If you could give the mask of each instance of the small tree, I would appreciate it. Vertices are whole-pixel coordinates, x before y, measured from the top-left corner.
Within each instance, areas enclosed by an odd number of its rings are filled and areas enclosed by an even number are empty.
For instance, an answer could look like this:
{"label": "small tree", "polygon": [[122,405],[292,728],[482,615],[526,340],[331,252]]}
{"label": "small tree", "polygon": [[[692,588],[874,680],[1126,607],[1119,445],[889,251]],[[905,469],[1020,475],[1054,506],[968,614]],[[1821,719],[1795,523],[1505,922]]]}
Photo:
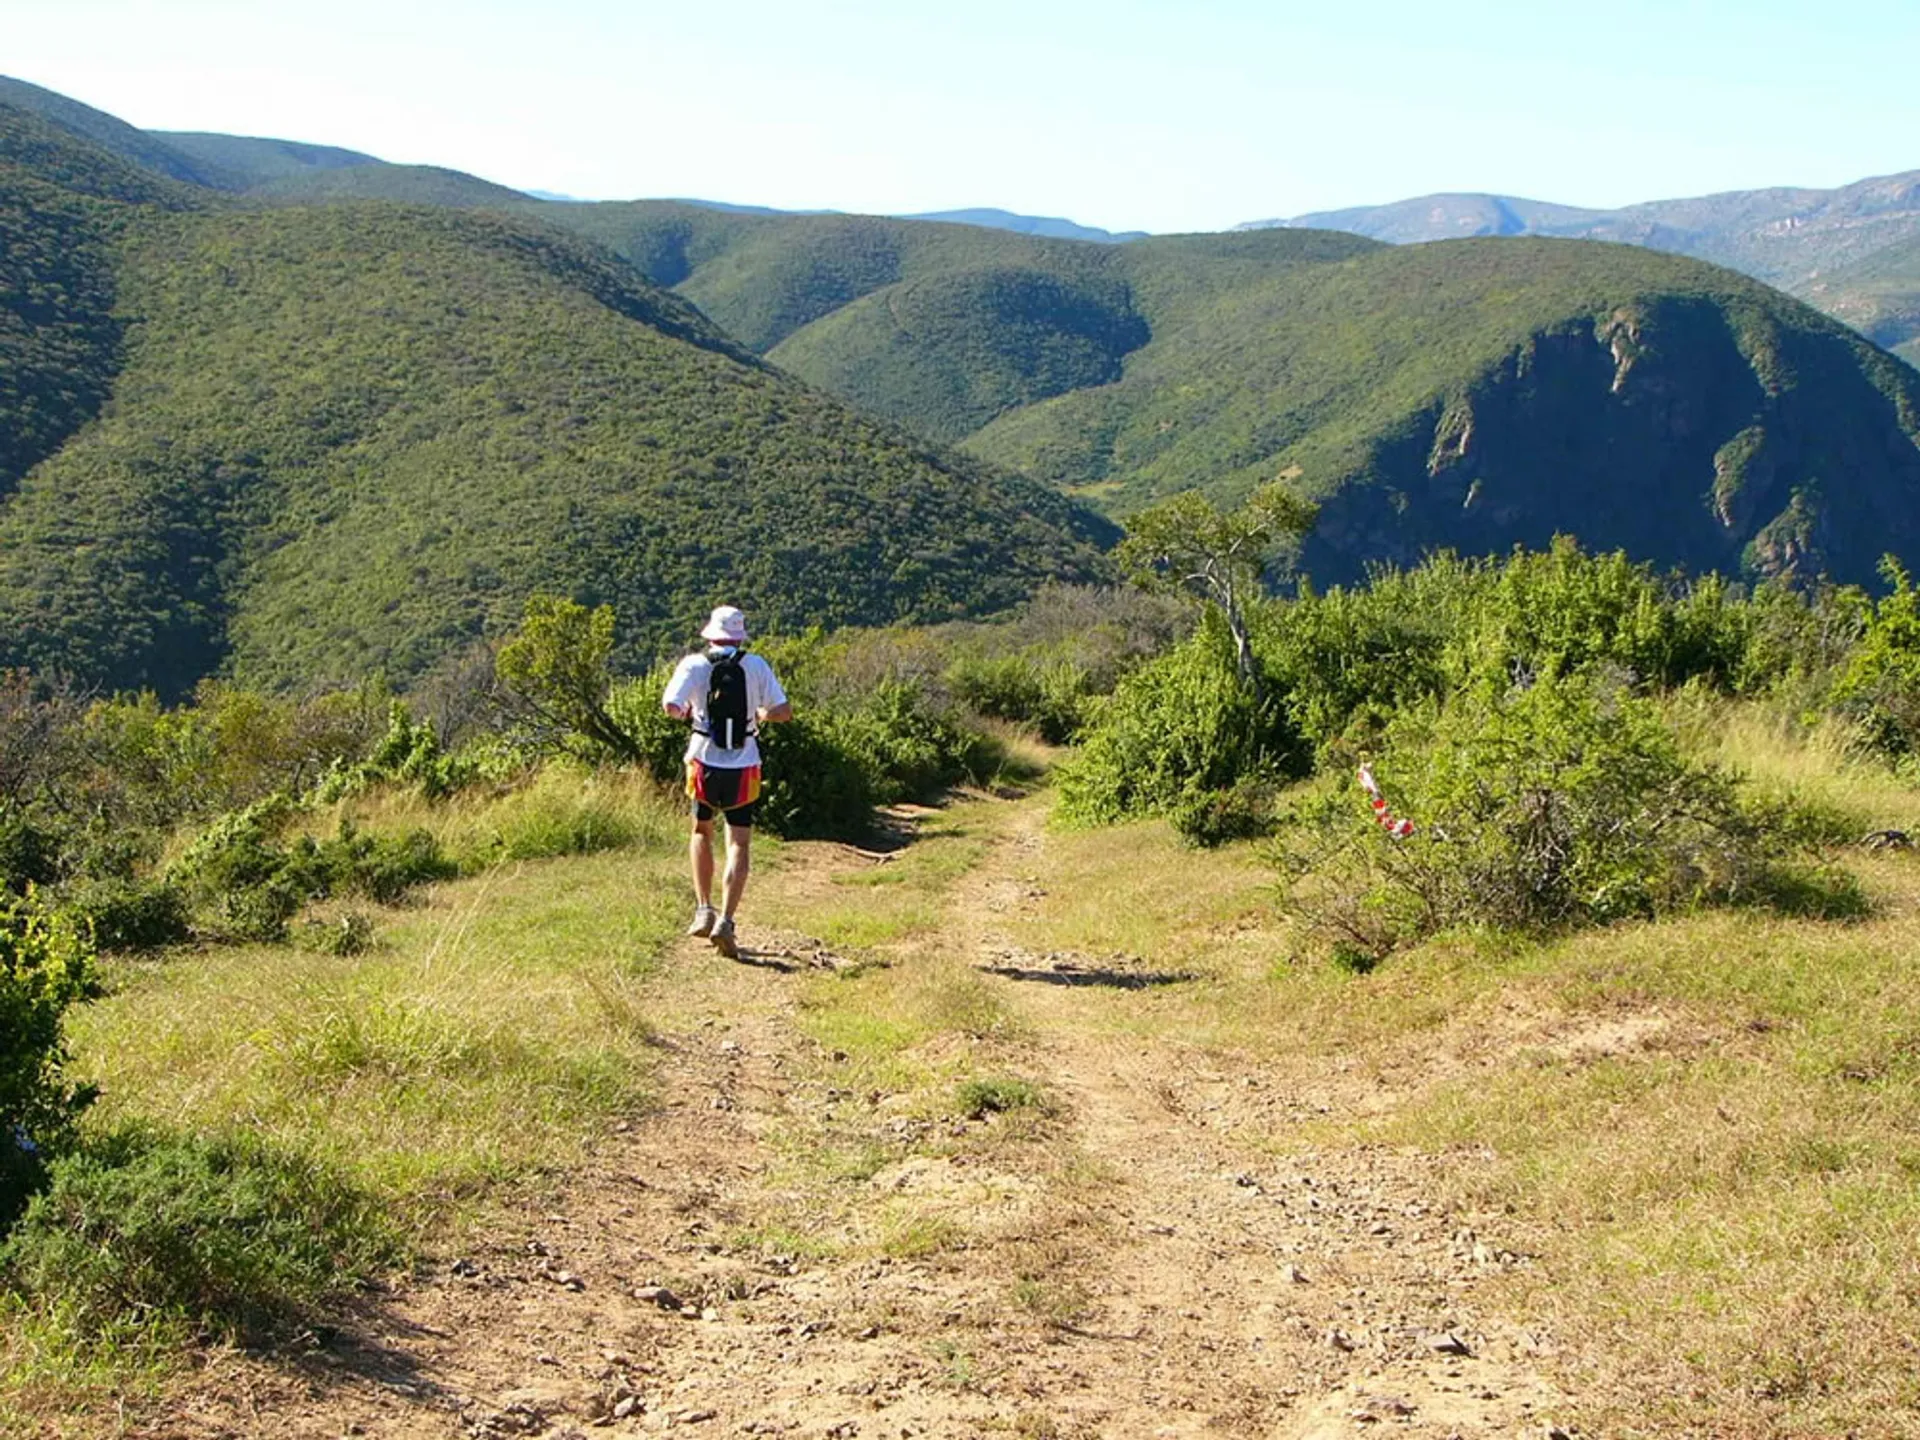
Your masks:
{"label": "small tree", "polygon": [[535,716],[556,728],[581,735],[630,763],[644,758],[640,747],[607,710],[610,685],[608,662],[613,646],[614,610],[607,604],[590,611],[585,606],[561,597],[538,593],[528,597],[522,626],[499,651],[495,667],[502,683]]}
{"label": "small tree", "polygon": [[1308,533],[1317,519],[1318,509],[1276,481],[1256,491],[1240,509],[1224,513],[1199,491],[1186,491],[1137,513],[1127,522],[1127,534],[1115,554],[1122,567],[1138,584],[1150,589],[1190,591],[1221,608],[1233,641],[1239,678],[1258,701],[1264,697],[1248,628],[1247,607],[1260,593],[1266,576],[1291,543]]}

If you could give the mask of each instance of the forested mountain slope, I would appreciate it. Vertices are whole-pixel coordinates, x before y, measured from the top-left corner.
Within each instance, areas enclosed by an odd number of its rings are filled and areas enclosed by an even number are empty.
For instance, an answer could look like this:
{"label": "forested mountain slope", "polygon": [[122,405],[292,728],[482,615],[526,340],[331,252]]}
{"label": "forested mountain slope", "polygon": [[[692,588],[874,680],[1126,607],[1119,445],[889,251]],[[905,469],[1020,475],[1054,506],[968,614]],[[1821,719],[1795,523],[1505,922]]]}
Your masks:
{"label": "forested mountain slope", "polygon": [[1920,376],[1805,305],[1724,269],[1628,247],[1514,238],[1388,248],[1241,288],[1132,356],[1120,383],[1064,396],[1005,416],[969,441],[976,452],[1062,485],[1097,491],[1119,510],[1199,481],[1227,497],[1281,475],[1327,502],[1307,557],[1320,578],[1348,578],[1372,560],[1406,560],[1435,545],[1482,552],[1547,541],[1557,530],[1664,563],[1735,571],[1745,564],[1870,581],[1881,553],[1920,554]]}
{"label": "forested mountain slope", "polygon": [[109,191],[114,159],[67,142],[44,171],[15,163],[7,264],[28,256],[42,292],[57,281],[66,310],[12,306],[8,342],[46,356],[34,395],[8,394],[7,434],[29,434],[41,391],[74,397],[14,460],[17,486],[0,504],[0,663],[63,669],[83,680],[178,693],[216,668],[271,685],[300,687],[382,671],[403,680],[514,619],[527,592],[544,587],[619,606],[629,656],[649,655],[723,598],[780,627],[952,616],[1010,605],[1044,579],[1098,574],[1095,525],[1055,492],[931,450],[762,364],[689,306],[605,252],[523,220],[380,204],[189,212],[87,198],[56,182],[65,173]]}
{"label": "forested mountain slope", "polygon": [[1880,249],[1864,260],[1822,276],[1805,288],[1808,300],[1920,367],[1920,234],[1911,239]]}
{"label": "forested mountain slope", "polygon": [[232,188],[236,179],[216,166],[195,159],[158,136],[145,132],[106,112],[28,82],[0,74],[0,103],[34,116],[51,127],[117,159],[167,179],[210,188]]}
{"label": "forested mountain slope", "polygon": [[267,138],[232,136],[214,133],[157,131],[150,134],[208,171],[227,177],[244,188],[305,175],[312,171],[386,165],[376,157],[343,148]]}
{"label": "forested mountain slope", "polygon": [[0,501],[24,474],[94,416],[105,401],[118,360],[122,326],[114,311],[115,276],[111,239],[118,217],[141,205],[180,210],[196,203],[196,189],[167,180],[63,131],[35,115],[0,102]]}
{"label": "forested mountain slope", "polygon": [[1375,559],[1407,560],[1436,545],[1496,551],[1563,532],[1672,565],[1874,577],[1881,553],[1915,549],[1920,378],[1808,307],[1737,273],[1643,248],[1572,241],[1495,239],[1391,248],[1326,231],[1276,230],[1148,239],[1116,247],[851,217],[742,217],[646,203],[572,208],[568,221],[593,230],[783,367],[875,411],[1089,498],[1116,513],[1197,483],[1228,499],[1280,474],[1330,502],[1309,554],[1321,578],[1347,578]]}

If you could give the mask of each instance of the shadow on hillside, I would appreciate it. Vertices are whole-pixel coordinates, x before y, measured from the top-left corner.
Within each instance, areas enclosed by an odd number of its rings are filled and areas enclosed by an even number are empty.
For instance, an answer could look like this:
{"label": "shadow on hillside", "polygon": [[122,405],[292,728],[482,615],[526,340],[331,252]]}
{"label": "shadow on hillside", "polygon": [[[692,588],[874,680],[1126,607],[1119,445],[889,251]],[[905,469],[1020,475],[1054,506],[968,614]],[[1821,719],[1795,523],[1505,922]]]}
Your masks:
{"label": "shadow on hillside", "polygon": [[1120,989],[1139,990],[1187,982],[1199,978],[1194,971],[1136,971],[1099,967],[1087,968],[1064,966],[1053,968],[1037,968],[1003,964],[978,966],[983,972],[1012,980],[1075,987],[1093,986]]}

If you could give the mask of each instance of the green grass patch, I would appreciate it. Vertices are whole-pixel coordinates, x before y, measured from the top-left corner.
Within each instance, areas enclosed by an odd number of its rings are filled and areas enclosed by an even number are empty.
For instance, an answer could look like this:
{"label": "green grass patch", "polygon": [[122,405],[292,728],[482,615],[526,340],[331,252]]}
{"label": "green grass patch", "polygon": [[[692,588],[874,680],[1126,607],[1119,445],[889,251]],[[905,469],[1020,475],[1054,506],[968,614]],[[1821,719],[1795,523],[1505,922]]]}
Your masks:
{"label": "green grass patch", "polygon": [[894,1208],[882,1218],[878,1243],[879,1253],[897,1259],[921,1259],[963,1246],[966,1238],[965,1230],[950,1217]]}
{"label": "green grass patch", "polygon": [[954,1110],[969,1119],[981,1119],[990,1114],[1000,1114],[1023,1109],[1046,1109],[1050,1107],[1043,1090],[1033,1082],[1010,1076],[985,1076],[963,1081],[954,1091]]}

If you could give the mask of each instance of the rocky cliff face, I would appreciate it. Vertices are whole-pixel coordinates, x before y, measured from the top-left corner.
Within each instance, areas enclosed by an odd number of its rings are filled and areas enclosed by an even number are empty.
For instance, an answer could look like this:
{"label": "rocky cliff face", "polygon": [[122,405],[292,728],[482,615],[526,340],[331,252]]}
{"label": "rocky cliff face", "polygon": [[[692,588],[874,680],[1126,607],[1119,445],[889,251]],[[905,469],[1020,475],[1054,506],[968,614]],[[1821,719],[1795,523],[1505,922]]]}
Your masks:
{"label": "rocky cliff face", "polygon": [[1753,316],[1746,325],[1704,302],[1677,301],[1617,310],[1597,323],[1540,332],[1468,388],[1433,405],[1402,433],[1377,446],[1363,476],[1328,498],[1303,561],[1321,581],[1351,578],[1371,559],[1408,564],[1433,547],[1483,554],[1571,533],[1590,548],[1617,549],[1693,569],[1871,579],[1881,553],[1911,553],[1920,539],[1920,446],[1912,407],[1870,384],[1857,356],[1825,353],[1855,343],[1843,335],[1782,331]]}

